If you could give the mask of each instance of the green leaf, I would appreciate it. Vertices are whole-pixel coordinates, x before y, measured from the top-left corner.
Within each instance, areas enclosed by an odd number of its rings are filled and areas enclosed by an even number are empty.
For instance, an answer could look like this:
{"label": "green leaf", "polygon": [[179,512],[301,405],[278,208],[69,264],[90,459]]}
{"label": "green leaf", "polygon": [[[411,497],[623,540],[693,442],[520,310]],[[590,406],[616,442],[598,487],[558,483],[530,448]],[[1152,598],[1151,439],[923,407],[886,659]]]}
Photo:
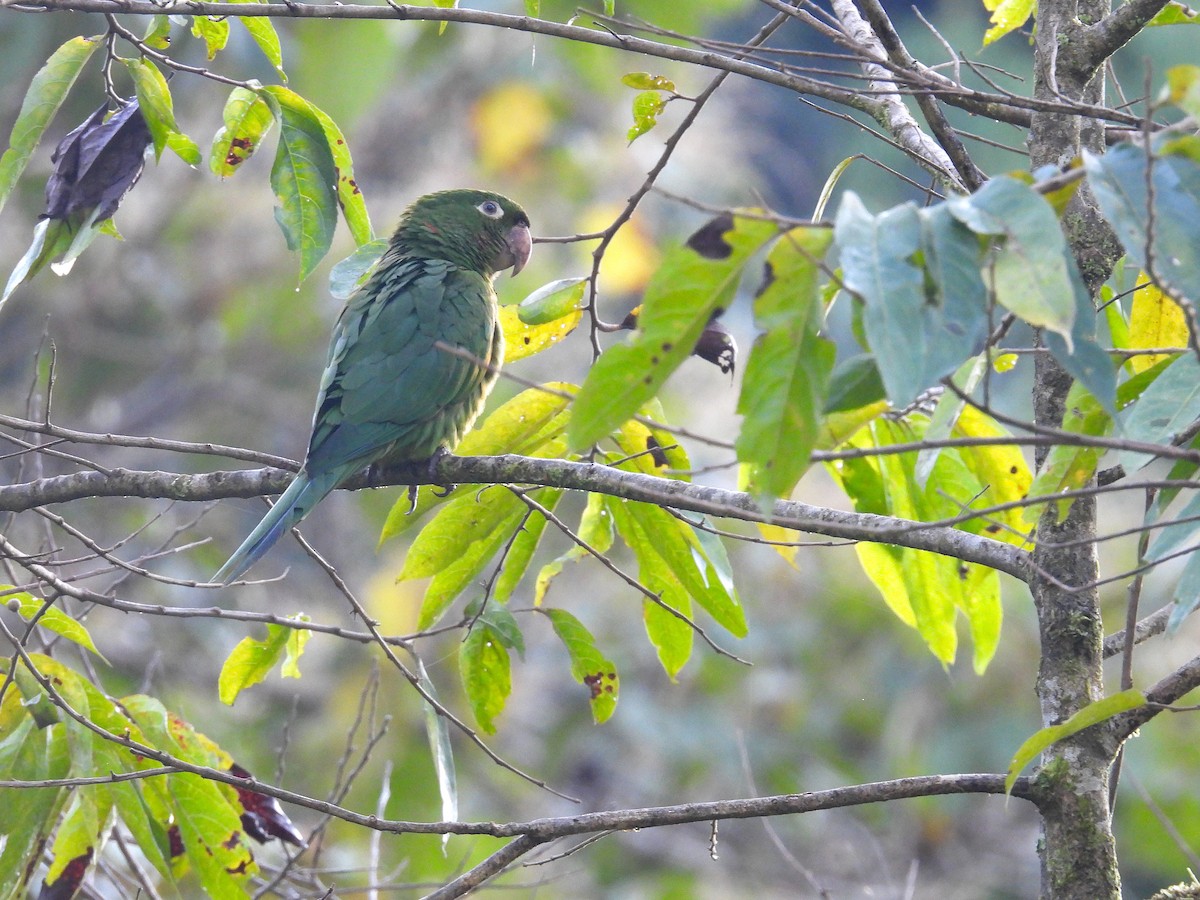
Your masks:
{"label": "green leaf", "polygon": [[[614,538],[614,531],[611,516],[607,510],[603,495],[590,493],[576,533],[580,539],[598,553],[605,553],[611,548]],[[535,582],[534,605],[541,605],[553,581],[562,571],[567,563],[591,556],[590,553],[578,544],[572,543],[568,550],[542,567]]]}
{"label": "green leaf", "polygon": [[281,44],[276,30],[269,17],[260,17],[242,16],[237,19],[247,31],[284,82],[288,80],[283,67]]}
{"label": "green leaf", "polygon": [[280,124],[280,136],[271,175],[271,184],[277,199],[275,218],[284,234],[289,249],[300,253],[300,282],[307,278],[327,252],[331,244],[337,217],[337,172],[324,129],[307,102],[285,88],[271,87],[262,90]]}
{"label": "green leaf", "polygon": [[669,607],[690,618],[692,611],[691,597],[671,567],[658,551],[658,535],[644,531],[642,520],[630,512],[630,507],[643,505],[615,498],[605,498],[618,532],[634,553],[639,563],[639,582],[648,590],[659,598],[660,604],[648,599],[643,601],[643,615],[648,637],[657,650],[660,662],[668,676],[673,680],[690,657],[694,639],[693,626],[663,607]]}
{"label": "green leaf", "polygon": [[572,613],[562,609],[546,609],[542,611],[551,619],[554,630],[566,648],[570,658],[572,675],[575,680],[589,689],[593,719],[596,724],[601,724],[609,719],[615,710],[619,693],[619,678],[614,663],[599,650],[591,633]]}
{"label": "green leaf", "polygon": [[990,20],[992,25],[985,34],[983,41],[985,47],[1011,32],[1023,26],[1036,9],[1036,0],[984,0],[984,4],[992,13]]}
{"label": "green leaf", "polygon": [[553,281],[530,293],[517,307],[518,320],[523,324],[533,326],[546,324],[560,319],[582,309],[584,292],[588,281],[588,276],[577,276]]}
{"label": "green leaf", "polygon": [[949,200],[946,205],[951,214],[976,234],[995,237],[994,255],[984,271],[997,302],[1031,324],[1070,337],[1076,316],[1074,264],[1054,210],[1047,201],[1030,186],[1012,177],[1000,176],[990,180],[974,194]]}
{"label": "green leaf", "polygon": [[[542,514],[535,512],[526,519],[522,529],[516,536],[504,560],[503,568],[496,580],[493,591],[493,598],[496,603],[506,604],[526,571],[543,535],[548,521]],[[563,492],[559,489],[548,489],[538,492],[538,502],[552,512],[561,498]]]}
{"label": "green leaf", "polygon": [[[1200,164],[1185,156],[1165,154],[1155,156],[1153,167],[1154,192],[1153,229],[1153,274],[1171,294],[1180,294],[1194,302],[1200,301],[1200,243],[1196,239],[1196,223],[1200,221]],[[1102,156],[1084,154],[1089,180],[1103,215],[1112,224],[1132,263],[1145,270],[1148,226],[1146,152],[1131,144],[1118,144]]]}
{"label": "green leaf", "polygon": [[654,396],[670,374],[688,357],[715,310],[729,307],[747,261],[776,231],[773,222],[725,215],[712,221],[691,237],[686,245],[670,251],[647,285],[637,330],[629,340],[609,348],[592,366],[574,404],[567,438],[571,449],[583,449],[604,438]]}
{"label": "green leaf", "polygon": [[1193,24],[1200,20],[1200,15],[1190,10],[1185,4],[1178,2],[1170,2],[1146,24],[1146,27],[1180,24]]}
{"label": "green leaf", "polygon": [[[1200,416],[1200,365],[1193,354],[1182,354],[1167,365],[1165,369],[1144,391],[1138,400],[1121,414],[1123,436],[1136,441],[1168,445]],[[1140,468],[1154,459],[1148,454],[1122,451],[1119,459],[1128,472]]]}
{"label": "green leaf", "polygon": [[1061,724],[1040,729],[1024,741],[1013,757],[1008,768],[1005,783],[1006,793],[1010,791],[1020,773],[1032,760],[1052,745],[1091,726],[1104,721],[1122,712],[1143,706],[1147,703],[1145,695],[1136,689],[1129,689],[1090,703],[1078,711]]}
{"label": "green leaf", "polygon": [[109,806],[97,791],[74,791],[59,823],[51,850],[51,862],[45,877],[46,887],[51,887],[57,882],[68,865],[88,862],[94,859],[100,839],[101,828],[108,816]]}
{"label": "green leaf", "polygon": [[229,19],[197,15],[192,17],[192,33],[194,37],[205,41],[207,60],[213,60],[218,52],[225,48],[228,41],[230,28]]}
{"label": "green leaf", "polygon": [[232,176],[258,149],[275,121],[270,106],[257,92],[236,86],[230,94],[223,111],[223,126],[214,137],[210,154],[210,168],[213,173],[222,177]]}
{"label": "green leaf", "polygon": [[[576,389],[573,384],[550,382],[542,388],[532,388],[524,391],[492,412],[479,427],[465,435],[456,452],[463,456],[484,456],[508,453],[540,457],[561,455],[561,437],[567,426],[569,397]],[[419,496],[416,510],[410,516],[408,497],[402,497],[390,511],[382,531],[380,543],[407,530],[429,509],[447,502],[447,498],[436,496],[432,491],[424,490]],[[452,499],[457,499],[471,488],[461,486]]]}
{"label": "green leaf", "polygon": [[354,177],[353,164],[348,144],[341,130],[330,116],[310,102],[284,87],[271,86],[264,89],[274,95],[282,105],[303,108],[306,114],[319,124],[324,134],[336,170],[337,200],[348,228],[357,245],[363,245],[372,241],[373,235],[368,212],[361,192]]}
{"label": "green leaf", "polygon": [[665,108],[666,102],[659,92],[651,90],[640,93],[633,100],[632,107],[633,123],[628,130],[627,139],[630,143],[653,128],[657,123],[657,117]]}
{"label": "green leaf", "polygon": [[819,222],[823,218],[825,210],[837,184],[851,163],[860,158],[858,154],[844,159],[833,168],[826,180],[819,195],[812,217],[812,222]]}
{"label": "green leaf", "polygon": [[540,0],[525,0],[525,7],[526,15],[533,18],[536,18],[540,16]]}
{"label": "green leaf", "polygon": [[664,76],[643,72],[633,72],[625,75],[620,79],[623,85],[642,91],[660,91],[675,92],[676,88],[675,83],[670,79]]}
{"label": "green leaf", "polygon": [[152,137],[156,158],[160,158],[164,148],[168,147],[189,165],[196,166],[202,162],[202,156],[198,147],[190,138],[180,132],[175,119],[172,99],[167,81],[158,68],[147,59],[124,59],[124,63],[134,82],[140,109]]}
{"label": "green leaf", "polygon": [[[0,896],[9,897],[25,896],[24,888],[37,869],[28,863],[37,858],[57,823],[69,793],[64,787],[21,791],[20,802],[0,803],[0,834],[7,836],[0,850]],[[12,762],[4,777],[22,781],[40,781],[65,778],[69,775],[71,762],[65,724],[58,724],[43,728],[36,727],[31,716],[27,718],[11,732],[5,731],[2,747]]]}
{"label": "green leaf", "polygon": [[653,548],[654,552],[667,566],[673,578],[687,591],[688,595],[728,631],[738,637],[744,637],[748,631],[745,615],[731,581],[723,578],[721,570],[710,557],[708,550],[699,540],[693,528],[656,505],[629,501],[621,507],[629,518],[637,522],[639,532]]}
{"label": "green leaf", "polygon": [[73,37],[57,48],[31,81],[10,134],[8,147],[0,158],[0,209],[2,209],[50,122],[61,106],[83,67],[97,47],[103,44],[102,38]]}
{"label": "green leaf", "polygon": [[249,879],[259,871],[241,825],[239,808],[215,783],[190,773],[175,773],[169,779],[169,793],[173,803],[173,815],[186,856],[196,873],[207,897],[223,900],[239,900],[248,897]]}
{"label": "green leaf", "polygon": [[[440,8],[456,8],[457,6],[458,0],[433,0],[433,6]],[[439,23],[439,35],[444,34],[448,24],[447,20]]]}
{"label": "green leaf", "polygon": [[[268,634],[266,640],[258,640],[248,637],[242,639],[235,647],[223,664],[218,683],[220,700],[228,705],[232,705],[241,691],[263,681],[282,657],[284,661],[282,673],[284,677],[299,677],[298,660],[306,643],[311,636],[311,632],[282,625],[267,624]],[[308,616],[302,614],[291,618],[301,622],[309,621]]]}
{"label": "green leaf", "polygon": [[[45,601],[34,597],[27,593],[21,592],[5,596],[2,601],[7,604],[16,603],[16,612],[26,620],[31,621],[37,616],[37,624],[92,652],[103,660],[103,656],[96,647],[90,634],[84,625],[65,613],[55,605],[47,605]],[[3,585],[0,590],[12,590],[11,586]]]}
{"label": "green leaf", "polygon": [[495,719],[503,710],[511,690],[511,666],[509,654],[498,634],[487,624],[477,622],[460,646],[459,655],[459,665],[464,690],[479,728],[488,733],[495,733]]}
{"label": "green leaf", "polygon": [[828,415],[862,408],[883,399],[885,391],[878,367],[873,356],[869,354],[860,354],[837,363],[830,377],[824,413]]}
{"label": "green leaf", "polygon": [[1173,593],[1173,605],[1168,619],[1167,628],[1168,634],[1174,634],[1183,622],[1200,604],[1200,553],[1192,552],[1188,557]]}
{"label": "green leaf", "polygon": [[[991,570],[935,554],[887,545],[860,543],[855,548],[864,570],[898,618],[918,631],[935,657],[946,665],[954,660],[957,647],[956,618],[958,609],[968,618],[974,646],[974,667],[983,672],[997,645],[1002,616],[998,580]],[[938,457],[926,488],[920,485],[915,473],[916,452],[843,460],[828,468],[852,500],[857,511],[895,516],[916,521],[934,521],[959,512],[983,491],[983,486],[957,451],[944,451]],[[879,420],[855,435],[851,447],[884,447],[896,443],[922,439],[925,426],[923,418],[912,415],[902,423]]]}
{"label": "green leaf", "polygon": [[160,14],[150,17],[147,27],[142,38],[142,43],[154,50],[165,50],[170,46],[171,40],[170,36],[172,25],[170,16]]}
{"label": "green leaf", "polygon": [[459,595],[467,588],[487,563],[507,541],[528,508],[510,491],[498,486],[478,492],[464,492],[448,503],[418,535],[409,549],[398,581],[433,576],[425,594],[418,617],[418,628],[423,630],[435,624]]}
{"label": "green leaf", "polygon": [[735,445],[739,462],[747,467],[748,488],[762,503],[789,495],[809,464],[809,457],[817,441],[826,385],[834,365],[835,345],[817,334],[822,321],[818,265],[833,240],[829,229],[797,228],[780,237],[767,258],[767,285],[755,300],[755,322],[763,332],[755,341],[747,362],[736,412],[745,417]]}

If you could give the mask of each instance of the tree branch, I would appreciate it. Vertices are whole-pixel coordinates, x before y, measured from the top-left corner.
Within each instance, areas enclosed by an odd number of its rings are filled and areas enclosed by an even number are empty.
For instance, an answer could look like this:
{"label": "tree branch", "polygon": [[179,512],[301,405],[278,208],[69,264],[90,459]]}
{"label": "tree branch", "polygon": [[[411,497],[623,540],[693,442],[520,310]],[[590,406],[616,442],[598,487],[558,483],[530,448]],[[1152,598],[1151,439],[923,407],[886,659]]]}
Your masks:
{"label": "tree branch", "polygon": [[[771,523],[791,529],[845,539],[878,542],[938,553],[989,567],[1023,580],[1028,577],[1028,553],[1014,546],[949,527],[931,525],[893,517],[837,510],[789,500],[779,500],[764,512],[749,494],[678,480],[625,471],[594,463],[506,455],[485,457],[445,457],[432,475],[423,466],[385,470],[369,480],[364,473],[349,480],[342,486],[349,489],[431,483],[480,484],[531,484],[601,493],[637,501],[750,522]],[[49,504],[100,496],[201,501],[279,494],[289,485],[292,473],[273,468],[193,474],[115,469],[103,473],[90,471],[44,478],[20,484],[0,486],[0,511],[17,512]]]}
{"label": "tree branch", "polygon": [[1129,0],[1094,24],[1083,28],[1072,37],[1069,50],[1078,65],[1095,71],[1123,46],[1143,29],[1149,21],[1167,6],[1169,0]]}
{"label": "tree branch", "polygon": [[[0,9],[37,13],[63,11],[150,16],[172,13],[218,17],[352,19],[453,22],[509,29],[603,46],[653,58],[666,59],[729,72],[850,107],[875,117],[880,103],[872,94],[803,76],[778,65],[763,65],[721,53],[666,44],[630,35],[541,19],[466,8],[425,7],[397,4],[379,5],[322,3],[224,3],[205,0],[45,0],[31,2],[0,1]],[[1032,111],[1095,117],[1130,128],[1139,127],[1140,118],[1111,109],[1061,99],[1032,98],[1010,93],[987,93],[940,80],[935,83],[922,83],[919,88],[939,95],[946,103],[974,114],[1024,127],[1030,125]]]}
{"label": "tree branch", "polygon": [[[924,133],[899,94],[897,79],[882,62],[887,56],[878,36],[861,16],[851,0],[833,0],[832,7],[843,27],[865,57],[859,64],[876,96],[879,106],[875,118],[897,141],[906,152],[951,191],[964,194],[967,190],[950,157],[942,147]],[[928,93],[923,95],[927,101],[934,102]]]}
{"label": "tree branch", "polygon": [[[932,93],[918,90],[915,99],[937,141],[945,151],[965,188],[970,191],[978,190],[987,178],[974,163],[958,135],[945,116],[937,99]],[[879,0],[860,0],[864,15],[893,64],[909,71],[918,72],[918,63],[907,49]]]}

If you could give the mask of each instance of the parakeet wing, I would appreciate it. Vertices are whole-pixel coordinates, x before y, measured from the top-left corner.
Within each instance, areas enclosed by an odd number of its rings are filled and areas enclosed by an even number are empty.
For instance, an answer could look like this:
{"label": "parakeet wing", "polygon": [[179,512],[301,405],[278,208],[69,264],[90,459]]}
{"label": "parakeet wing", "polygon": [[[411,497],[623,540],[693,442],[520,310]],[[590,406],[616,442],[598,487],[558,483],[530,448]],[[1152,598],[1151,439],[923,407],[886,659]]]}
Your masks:
{"label": "parakeet wing", "polygon": [[310,471],[322,471],[354,462],[375,460],[387,446],[389,460],[425,460],[441,446],[453,446],[473,419],[494,374],[468,360],[436,348],[437,342],[460,347],[474,356],[498,366],[501,352],[490,279],[442,260],[409,257],[391,262],[385,258],[374,276],[349,303],[336,327],[314,417],[314,429],[306,465]]}

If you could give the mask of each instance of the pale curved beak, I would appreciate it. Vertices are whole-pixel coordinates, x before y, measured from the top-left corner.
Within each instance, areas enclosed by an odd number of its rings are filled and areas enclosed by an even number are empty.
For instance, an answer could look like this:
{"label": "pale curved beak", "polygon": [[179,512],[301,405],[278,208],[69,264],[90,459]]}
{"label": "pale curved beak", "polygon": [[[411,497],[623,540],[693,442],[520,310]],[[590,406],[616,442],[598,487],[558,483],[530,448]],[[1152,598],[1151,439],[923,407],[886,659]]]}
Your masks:
{"label": "pale curved beak", "polygon": [[519,224],[511,228],[505,239],[507,251],[502,269],[511,264],[512,270],[512,275],[516,276],[528,263],[532,250],[532,239],[529,225]]}

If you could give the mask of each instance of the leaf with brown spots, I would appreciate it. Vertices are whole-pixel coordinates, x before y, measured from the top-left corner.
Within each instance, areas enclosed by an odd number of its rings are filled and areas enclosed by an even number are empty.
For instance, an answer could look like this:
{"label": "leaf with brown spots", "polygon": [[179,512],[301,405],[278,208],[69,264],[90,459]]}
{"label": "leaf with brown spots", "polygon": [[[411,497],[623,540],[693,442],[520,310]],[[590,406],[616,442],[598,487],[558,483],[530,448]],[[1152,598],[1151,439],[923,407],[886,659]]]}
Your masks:
{"label": "leaf with brown spots", "polygon": [[718,238],[732,249],[723,260],[706,257],[690,246],[681,246],[669,252],[647,287],[639,319],[639,327],[630,340],[607,349],[592,367],[574,404],[568,437],[572,449],[585,449],[608,435],[655,395],[672,372],[690,354],[711,319],[714,310],[728,307],[739,285],[746,263],[759,248],[776,234],[775,225],[761,219],[735,218],[730,228],[704,239],[702,247]]}
{"label": "leaf with brown spots", "polygon": [[594,722],[599,725],[609,719],[615,710],[619,692],[619,678],[614,664],[599,650],[591,633],[573,614],[561,609],[544,609],[544,613],[549,617],[556,633],[565,646],[570,657],[572,674],[574,679],[588,688]]}

